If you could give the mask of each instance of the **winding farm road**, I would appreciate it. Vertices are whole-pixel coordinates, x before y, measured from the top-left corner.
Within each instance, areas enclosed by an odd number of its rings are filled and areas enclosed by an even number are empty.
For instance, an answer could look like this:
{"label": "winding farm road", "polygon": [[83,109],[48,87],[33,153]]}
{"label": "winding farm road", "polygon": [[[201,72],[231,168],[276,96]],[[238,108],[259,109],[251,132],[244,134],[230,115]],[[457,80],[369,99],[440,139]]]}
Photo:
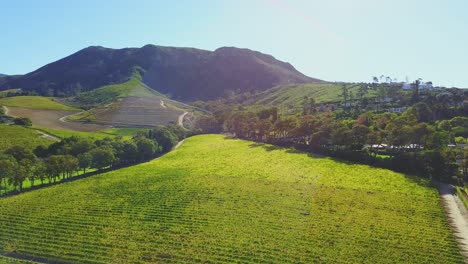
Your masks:
{"label": "winding farm road", "polygon": [[78,113],[73,113],[62,117],[58,119],[62,122],[68,122],[66,119],[71,116],[76,115],[82,112],[76,112]]}
{"label": "winding farm road", "polygon": [[465,259],[465,263],[468,263],[468,211],[460,199],[456,194],[455,188],[451,185],[440,183],[438,186],[439,192],[444,209],[445,209],[448,221],[454,233],[454,235],[458,243],[461,253]]}
{"label": "winding farm road", "polygon": [[187,112],[185,112],[178,117],[178,122],[179,126],[183,127],[182,128],[186,129],[183,124],[184,117],[189,113]]}
{"label": "winding farm road", "polygon": [[[3,107],[4,111],[4,115],[8,116],[9,115],[9,111],[8,107],[4,106]],[[14,117],[16,116],[12,116],[10,117]]]}

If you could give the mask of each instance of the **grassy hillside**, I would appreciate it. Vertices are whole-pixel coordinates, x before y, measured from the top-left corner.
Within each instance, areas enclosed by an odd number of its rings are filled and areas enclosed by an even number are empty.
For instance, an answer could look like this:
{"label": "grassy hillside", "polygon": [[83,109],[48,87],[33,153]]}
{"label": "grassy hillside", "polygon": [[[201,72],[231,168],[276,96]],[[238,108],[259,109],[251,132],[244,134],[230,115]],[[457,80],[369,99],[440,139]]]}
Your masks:
{"label": "grassy hillside", "polygon": [[154,98],[162,95],[155,91],[150,88],[143,83],[139,74],[135,74],[129,81],[119,84],[105,86],[89,92],[82,93],[76,97],[75,103],[82,107],[89,108],[95,107],[112,102],[119,98],[123,98],[131,96],[140,97],[145,97]]}
{"label": "grassy hillside", "polygon": [[69,111],[79,110],[79,109],[67,106],[54,101],[54,98],[45,97],[37,96],[18,96],[14,97],[9,97],[0,99],[0,105],[15,107],[34,109],[55,110],[71,110]]}
{"label": "grassy hillside", "polygon": [[0,246],[3,251],[76,263],[195,262],[292,263],[462,263],[463,261],[448,225],[436,191],[422,183],[417,183],[401,174],[359,165],[349,165],[326,158],[312,158],[305,154],[246,141],[226,139],[218,134],[188,138],[180,148],[154,161],[80,180],[0,200]]}
{"label": "grassy hillside", "polygon": [[[328,102],[338,102],[342,100],[342,84],[332,83],[307,83],[305,84],[278,86],[267,90],[259,95],[259,98],[256,103],[259,104],[277,106],[284,109],[297,108],[302,108],[304,96],[312,97],[317,103]],[[357,84],[346,84],[350,91],[355,95],[358,93],[359,85]],[[370,90],[366,97],[375,97],[375,91]]]}
{"label": "grassy hillside", "polygon": [[43,137],[35,130],[19,126],[7,125],[0,124],[0,152],[1,152],[13,146],[17,145],[22,146],[26,148],[31,150],[40,145],[44,145],[47,146],[55,142],[47,138]]}

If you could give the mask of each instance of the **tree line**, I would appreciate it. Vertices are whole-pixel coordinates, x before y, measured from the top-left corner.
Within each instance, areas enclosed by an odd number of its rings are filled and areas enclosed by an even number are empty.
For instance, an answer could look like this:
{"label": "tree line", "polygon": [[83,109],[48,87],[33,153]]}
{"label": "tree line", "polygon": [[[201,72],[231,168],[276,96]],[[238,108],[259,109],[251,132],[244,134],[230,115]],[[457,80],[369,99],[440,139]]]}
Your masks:
{"label": "tree line", "polygon": [[73,136],[52,144],[47,147],[41,145],[32,150],[26,148],[22,146],[13,146],[0,154],[0,193],[6,194],[8,185],[13,187],[14,191],[22,192],[24,183],[28,180],[32,189],[38,180],[41,184],[48,183],[53,183],[71,178],[73,173],[77,174],[81,171],[84,175],[88,169],[98,170],[119,168],[147,161],[171,150],[178,142],[187,136],[187,131],[176,125],[172,124],[167,126],[158,126],[152,130],[140,131],[134,136],[128,139],[122,137],[108,138],[96,140],[88,138]]}

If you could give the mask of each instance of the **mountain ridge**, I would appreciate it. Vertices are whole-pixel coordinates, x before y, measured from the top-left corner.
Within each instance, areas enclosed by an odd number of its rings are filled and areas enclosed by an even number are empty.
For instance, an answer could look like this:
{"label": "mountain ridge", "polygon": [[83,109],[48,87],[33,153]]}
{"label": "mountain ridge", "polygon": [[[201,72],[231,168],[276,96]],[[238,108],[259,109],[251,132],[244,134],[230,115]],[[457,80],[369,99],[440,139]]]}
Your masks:
{"label": "mountain ridge", "polygon": [[5,78],[0,83],[0,90],[15,88],[21,88],[26,91],[34,91],[42,95],[57,96],[69,96],[92,90],[107,85],[122,83],[130,79],[135,69],[139,70],[146,85],[159,92],[169,95],[175,99],[190,101],[200,99],[212,99],[236,92],[258,92],[279,85],[298,83],[317,82],[322,81],[307,76],[299,72],[289,63],[278,60],[271,55],[248,49],[229,47],[221,47],[213,51],[194,48],[167,47],[149,44],[139,48],[129,48],[115,49],[98,46],[90,46],[54,62],[47,64],[32,72],[24,75]]}

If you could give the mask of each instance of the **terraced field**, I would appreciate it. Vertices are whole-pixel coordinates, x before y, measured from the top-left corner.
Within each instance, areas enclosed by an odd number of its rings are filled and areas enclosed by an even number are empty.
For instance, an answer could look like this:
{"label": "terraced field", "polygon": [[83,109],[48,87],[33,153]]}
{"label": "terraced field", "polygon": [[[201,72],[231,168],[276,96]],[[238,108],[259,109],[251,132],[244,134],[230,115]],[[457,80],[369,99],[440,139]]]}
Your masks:
{"label": "terraced field", "polygon": [[75,116],[71,119],[78,120],[85,120],[95,123],[122,126],[142,126],[153,127],[156,125],[165,125],[171,122],[175,123],[182,112],[166,107],[161,106],[159,98],[127,97],[105,106],[99,107]]}
{"label": "terraced field", "polygon": [[0,246],[2,251],[66,262],[85,263],[182,263],[186,262],[237,263],[463,263],[462,259],[453,236],[447,224],[436,190],[401,174],[360,165],[350,165],[325,158],[312,157],[294,151],[246,141],[226,139],[219,135],[204,135],[190,138],[178,149],[154,161],[73,182],[47,188],[0,200]]}
{"label": "terraced field", "polygon": [[188,106],[178,102],[171,100],[150,88],[143,83],[140,76],[137,74],[125,83],[106,86],[80,95],[72,103],[77,104],[86,108],[93,107],[89,110],[70,117],[67,120],[82,121],[87,121],[100,124],[105,124],[118,126],[139,127],[153,127],[156,125],[164,125],[173,122],[177,122],[178,118],[185,110]]}

